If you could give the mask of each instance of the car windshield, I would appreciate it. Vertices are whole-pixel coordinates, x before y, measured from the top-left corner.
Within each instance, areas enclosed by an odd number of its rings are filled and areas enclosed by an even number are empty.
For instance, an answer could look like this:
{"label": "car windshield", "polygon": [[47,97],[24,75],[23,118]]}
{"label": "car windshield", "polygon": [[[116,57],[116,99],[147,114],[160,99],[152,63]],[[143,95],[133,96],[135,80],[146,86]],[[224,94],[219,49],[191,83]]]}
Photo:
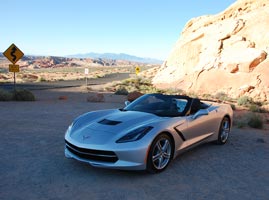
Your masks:
{"label": "car windshield", "polygon": [[136,111],[150,113],[154,114],[159,116],[170,117],[184,116],[187,112],[189,110],[190,104],[191,102],[189,97],[182,96],[176,95],[172,95],[152,94],[146,94],[136,100],[124,108],[124,111]]}

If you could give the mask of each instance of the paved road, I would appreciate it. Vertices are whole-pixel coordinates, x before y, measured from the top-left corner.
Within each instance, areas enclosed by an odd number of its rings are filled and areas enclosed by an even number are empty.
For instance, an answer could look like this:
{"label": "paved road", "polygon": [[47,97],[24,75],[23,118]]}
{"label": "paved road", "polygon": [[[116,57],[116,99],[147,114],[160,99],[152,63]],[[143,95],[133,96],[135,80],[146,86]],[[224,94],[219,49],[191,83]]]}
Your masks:
{"label": "paved road", "polygon": [[203,145],[183,154],[173,161],[169,167],[162,173],[153,175],[142,172],[123,171],[99,169],[64,157],[64,132],[73,119],[84,112],[91,110],[122,107],[123,103],[91,103],[85,101],[85,96],[80,97],[79,93],[72,93],[66,101],[57,100],[57,94],[51,95],[49,90],[33,91],[42,95],[47,92],[46,96],[52,98],[33,102],[0,102],[0,178],[0,200],[76,200],[89,199],[106,200],[115,199],[120,200],[131,199],[138,200],[174,199],[207,200],[211,199],[218,200],[232,199],[241,200],[267,200],[269,196],[269,138],[268,131],[257,131],[253,129],[233,129],[229,142],[222,146],[211,144]]}
{"label": "paved road", "polygon": [[[55,88],[74,87],[81,86],[86,84],[86,80],[74,80],[70,81],[65,81],[47,82],[27,83],[23,83],[17,84],[17,88],[22,88],[30,90],[35,90],[46,89]],[[99,78],[92,79],[88,79],[88,85],[96,85],[103,84],[115,81],[118,81],[126,79],[130,77],[130,74],[128,73],[112,73],[114,74],[109,74],[103,77]],[[0,87],[8,90],[13,90],[14,86],[14,84],[12,83],[8,83],[4,84],[1,84]]]}

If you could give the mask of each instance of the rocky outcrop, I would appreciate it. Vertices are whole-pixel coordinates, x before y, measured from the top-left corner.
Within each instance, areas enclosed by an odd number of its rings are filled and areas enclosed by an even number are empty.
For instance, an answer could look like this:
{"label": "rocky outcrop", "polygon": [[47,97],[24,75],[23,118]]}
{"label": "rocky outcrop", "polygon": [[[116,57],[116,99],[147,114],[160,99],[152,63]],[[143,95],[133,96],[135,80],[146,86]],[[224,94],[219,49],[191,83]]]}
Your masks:
{"label": "rocky outcrop", "polygon": [[153,79],[153,84],[160,88],[171,88],[184,90],[190,92],[212,94],[222,92],[229,94],[232,97],[237,97],[241,95],[248,95],[254,98],[264,101],[269,101],[269,86],[268,82],[269,78],[269,55],[269,0],[239,0],[224,11],[217,15],[211,16],[204,16],[192,19],[185,26],[180,36],[167,60],[162,65]]}

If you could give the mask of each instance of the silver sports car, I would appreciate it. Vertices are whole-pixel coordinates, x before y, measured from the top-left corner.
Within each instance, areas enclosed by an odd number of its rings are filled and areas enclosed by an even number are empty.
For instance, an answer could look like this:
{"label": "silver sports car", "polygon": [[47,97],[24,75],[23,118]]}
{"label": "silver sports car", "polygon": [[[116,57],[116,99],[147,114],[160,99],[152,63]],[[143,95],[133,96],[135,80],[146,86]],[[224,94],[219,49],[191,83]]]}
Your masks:
{"label": "silver sports car", "polygon": [[155,94],[146,94],[137,99],[122,109],[116,109],[102,110],[85,113],[74,120],[67,130],[65,136],[65,157],[72,158],[84,162],[96,167],[135,170],[146,170],[153,173],[163,171],[174,158],[181,152],[189,148],[205,142],[215,141],[219,144],[225,144],[228,138],[231,129],[233,113],[230,105],[209,104],[201,101],[196,98],[191,98],[187,96]]}

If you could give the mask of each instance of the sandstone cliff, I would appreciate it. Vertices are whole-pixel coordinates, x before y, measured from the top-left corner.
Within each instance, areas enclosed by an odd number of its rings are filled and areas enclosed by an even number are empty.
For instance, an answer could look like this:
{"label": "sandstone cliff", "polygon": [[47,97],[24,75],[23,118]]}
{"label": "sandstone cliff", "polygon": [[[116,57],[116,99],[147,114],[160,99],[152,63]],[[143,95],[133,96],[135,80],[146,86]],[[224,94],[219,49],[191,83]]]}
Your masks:
{"label": "sandstone cliff", "polygon": [[180,36],[167,60],[163,64],[153,79],[153,84],[160,88],[174,88],[183,90],[189,92],[194,92],[200,94],[215,94],[221,92],[227,93],[230,97],[237,97],[241,95],[247,95],[262,101],[269,101],[269,0],[238,0],[224,11],[214,16],[204,16],[192,19],[186,24]]}

